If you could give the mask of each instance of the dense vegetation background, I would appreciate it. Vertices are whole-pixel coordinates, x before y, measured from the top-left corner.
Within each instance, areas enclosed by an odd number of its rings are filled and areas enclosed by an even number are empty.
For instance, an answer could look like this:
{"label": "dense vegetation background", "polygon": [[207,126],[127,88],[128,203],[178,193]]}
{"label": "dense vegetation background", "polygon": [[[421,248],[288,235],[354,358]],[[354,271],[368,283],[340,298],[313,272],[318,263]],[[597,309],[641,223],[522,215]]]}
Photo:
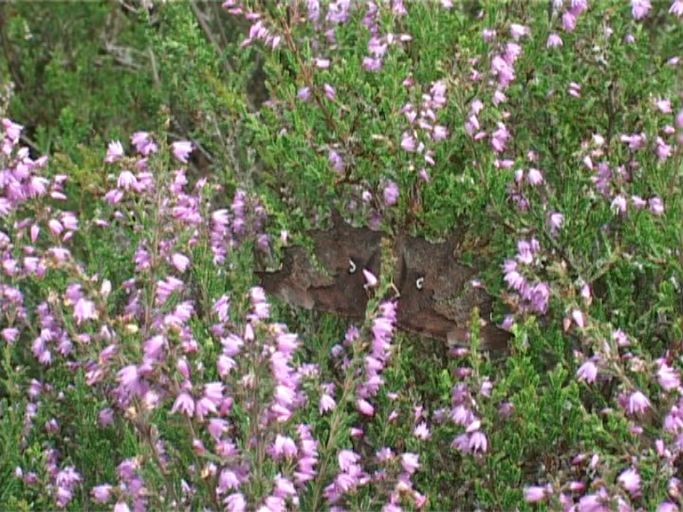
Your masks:
{"label": "dense vegetation background", "polygon": [[[681,284],[683,116],[683,3],[644,0],[463,2],[130,2],[7,2],[0,4],[0,115],[3,119],[0,184],[0,508],[8,510],[201,509],[494,510],[678,510],[683,507],[682,460],[683,440]],[[307,243],[305,229],[325,225],[333,208],[353,222],[393,235],[405,232],[437,240],[463,228],[462,259],[482,269],[481,283],[495,298],[494,319],[514,333],[506,354],[456,349],[393,329],[389,276],[382,276],[358,331],[342,318],[290,308],[255,290],[254,268],[277,261],[286,243]]]}

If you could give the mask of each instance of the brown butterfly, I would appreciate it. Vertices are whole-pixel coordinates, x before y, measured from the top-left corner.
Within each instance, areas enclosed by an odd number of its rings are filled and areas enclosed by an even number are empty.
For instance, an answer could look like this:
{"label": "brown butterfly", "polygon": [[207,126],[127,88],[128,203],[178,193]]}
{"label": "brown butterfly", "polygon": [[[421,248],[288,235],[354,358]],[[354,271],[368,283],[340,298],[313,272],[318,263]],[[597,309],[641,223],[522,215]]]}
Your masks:
{"label": "brown butterfly", "polygon": [[[355,228],[345,223],[336,213],[331,230],[314,230],[308,233],[314,244],[313,252],[320,269],[308,254],[305,248],[294,246],[285,249],[283,267],[275,272],[257,272],[265,290],[282,298],[290,304],[308,309],[331,312],[356,319],[364,318],[368,298],[362,269],[367,269],[375,275],[380,273],[381,234],[366,228]],[[461,345],[466,344],[471,311],[474,306],[479,308],[481,318],[486,321],[491,314],[492,298],[482,289],[471,284],[477,273],[476,269],[459,264],[454,256],[459,235],[453,235],[445,243],[435,244],[416,237],[398,236],[394,244],[394,252],[399,265],[394,271],[393,279],[399,292],[397,327],[404,330]],[[503,349],[507,344],[510,334],[486,322],[480,328],[481,344],[483,349]]]}
{"label": "brown butterfly", "polygon": [[455,257],[458,235],[453,235],[446,242],[436,244],[420,238],[410,237],[400,237],[395,244],[400,263],[394,278],[400,292],[398,307],[398,326],[404,330],[444,340],[451,344],[467,346],[471,311],[476,305],[483,323],[480,327],[481,346],[485,349],[504,349],[510,337],[509,333],[498,328],[488,322],[492,308],[492,298],[480,287],[473,283],[478,270],[458,263]]}
{"label": "brown butterfly", "polygon": [[257,272],[266,291],[279,296],[290,304],[308,309],[331,312],[357,319],[364,318],[368,297],[362,270],[366,269],[379,276],[381,234],[366,228],[355,228],[344,222],[337,213],[333,217],[333,227],[328,230],[313,230],[308,233],[314,244],[315,262],[308,254],[306,248],[295,246],[285,248],[282,268],[275,272]]}

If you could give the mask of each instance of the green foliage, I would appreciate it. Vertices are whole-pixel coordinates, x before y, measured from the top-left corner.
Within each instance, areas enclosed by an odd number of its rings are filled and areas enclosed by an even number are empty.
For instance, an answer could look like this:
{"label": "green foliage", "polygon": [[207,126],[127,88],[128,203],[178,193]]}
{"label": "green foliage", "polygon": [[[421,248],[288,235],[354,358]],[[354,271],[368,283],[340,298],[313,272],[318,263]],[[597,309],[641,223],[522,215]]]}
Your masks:
{"label": "green foliage", "polygon": [[[481,267],[486,288],[496,295],[496,315],[516,306],[501,277],[500,264],[514,255],[518,239],[535,237],[543,248],[538,278],[550,282],[553,290],[548,315],[520,316],[510,352],[453,359],[442,345],[399,334],[372,421],[360,419],[348,396],[337,419],[311,412],[304,419],[329,449],[321,455],[327,484],[336,471],[335,449],[350,448],[369,457],[381,447],[420,453],[421,467],[413,481],[429,498],[429,510],[528,510],[522,488],[532,483],[577,478],[570,457],[596,453],[609,462],[611,483],[642,444],[627,417],[611,414],[620,393],[631,391],[623,382],[656,394],[659,389],[644,372],[633,371],[621,384],[577,382],[578,352],[590,357],[616,328],[628,332],[634,357],[651,360],[667,351],[680,368],[683,304],[681,300],[681,148],[665,162],[648,150],[635,153],[619,139],[622,134],[647,133],[650,143],[666,122],[652,105],[657,98],[680,98],[681,67],[665,64],[683,48],[683,30],[660,14],[637,24],[623,1],[595,1],[573,32],[562,33],[564,47],[546,49],[547,36],[558,28],[540,2],[470,2],[448,11],[428,2],[413,2],[405,19],[382,10],[379,26],[388,33],[409,33],[412,40],[389,47],[382,69],[373,73],[362,68],[370,36],[357,10],[338,30],[332,50],[308,24],[285,26],[284,6],[270,5],[268,21],[292,32],[295,42],[269,52],[256,45],[237,49],[247,28],[212,4],[171,2],[129,12],[118,3],[6,3],[0,6],[2,49],[0,68],[16,85],[7,116],[23,124],[34,153],[51,153],[50,174],[69,174],[67,209],[84,220],[71,245],[88,274],[111,280],[110,314],[121,311],[126,300],[123,282],[133,274],[133,255],[153,219],[124,218],[106,230],[93,223],[102,213],[99,199],[114,181],[102,161],[107,141],[127,138],[136,130],[155,131],[166,142],[189,138],[197,147],[191,165],[193,177],[212,175],[221,183],[211,196],[214,208],[224,208],[238,185],[257,192],[267,206],[273,238],[286,228],[295,239],[334,207],[363,222],[378,213],[384,233],[407,231],[430,237],[444,236],[455,226],[467,226],[462,257]],[[51,381],[63,396],[42,408],[33,422],[40,427],[54,415],[66,415],[59,448],[66,462],[80,468],[85,478],[71,510],[89,508],[88,490],[97,483],[114,481],[117,462],[139,454],[154,460],[144,435],[122,422],[100,429],[96,418],[108,397],[93,396],[82,372],[37,366],[27,346],[4,345],[0,379],[0,500],[6,509],[29,510],[52,506],[49,498],[26,488],[14,475],[15,468],[37,466],[48,436],[40,429],[21,447],[24,398],[17,386],[35,378]],[[473,58],[488,54],[481,30],[490,26],[503,34],[510,22],[527,23],[534,37],[526,38],[505,103],[485,109],[480,120],[490,132],[503,115],[514,133],[504,155],[514,161],[510,169],[499,168],[487,141],[475,142],[463,127],[473,98],[490,99],[494,90],[488,80],[468,80]],[[192,326],[213,379],[218,348],[209,333],[211,301],[226,291],[234,297],[231,313],[237,318],[249,308],[243,293],[254,283],[252,243],[232,252],[224,268],[216,270],[203,232],[187,282],[197,303],[198,317]],[[433,426],[431,439],[420,441],[413,435],[418,405],[428,415],[449,406],[459,369],[472,367],[474,384],[490,375],[494,390],[477,405],[490,448],[484,456],[463,455],[449,445],[462,430],[447,422]],[[410,101],[414,106],[438,79],[447,84],[448,101],[437,117],[449,130],[447,141],[433,145],[435,165],[429,167],[430,180],[424,183],[417,174],[424,163],[401,149],[401,137],[409,126],[399,109]],[[272,315],[303,338],[302,359],[319,365],[320,381],[345,385],[344,375],[328,354],[343,337],[348,322],[275,304]],[[152,464],[144,473],[150,488],[180,490],[181,468],[203,462],[193,451],[187,425],[176,415],[160,412],[149,421],[160,426],[170,455],[181,462],[167,472]],[[611,168],[631,166],[614,193],[661,198],[665,206],[662,216],[629,207],[628,215],[615,215],[611,200],[596,191],[595,170],[584,165],[596,134],[605,139],[592,164],[605,160]],[[649,510],[665,499],[666,476],[658,473],[658,460],[645,458],[638,467],[648,492],[638,504]],[[515,170],[532,166],[544,170],[544,187],[525,189],[530,206],[519,210],[509,196]],[[65,276],[53,271],[40,284],[28,283],[21,288],[32,307],[69,283]],[[397,182],[401,191],[398,204],[388,209],[381,201],[387,179]],[[591,317],[590,331],[564,325],[577,307]],[[352,498],[358,511],[376,507],[371,491],[363,490]],[[566,220],[556,236],[548,227],[548,216],[560,211]],[[329,69],[316,69],[312,62],[323,48],[334,63]],[[346,168],[339,174],[329,164],[330,149],[342,154]],[[213,501],[208,479],[192,505]],[[581,302],[578,291],[583,283],[593,288],[592,303]],[[361,423],[365,430],[363,440],[349,439],[348,428]],[[139,335],[131,333],[125,348],[139,355]],[[581,82],[581,98],[567,93],[570,82]],[[655,404],[660,417],[670,405],[663,398]],[[311,88],[309,102],[296,98],[303,87]],[[323,93],[325,83],[336,89],[332,100]],[[512,407],[509,417],[499,412],[502,403]],[[318,503],[312,491],[304,503]]]}

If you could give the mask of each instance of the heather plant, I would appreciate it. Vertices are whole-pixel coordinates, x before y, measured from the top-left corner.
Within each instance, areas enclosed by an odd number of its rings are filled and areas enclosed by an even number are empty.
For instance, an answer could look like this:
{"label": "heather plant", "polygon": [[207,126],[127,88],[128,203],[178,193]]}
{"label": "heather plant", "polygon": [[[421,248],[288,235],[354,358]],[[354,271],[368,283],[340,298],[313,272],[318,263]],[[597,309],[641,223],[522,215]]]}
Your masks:
{"label": "heather plant", "polygon": [[[0,503],[10,509],[39,509],[376,510],[681,510],[683,433],[680,233],[683,118],[681,2],[555,0],[549,3],[361,2],[226,2],[219,6],[139,3],[140,38],[153,55],[165,55],[156,67],[161,108],[128,133],[115,126],[104,145],[95,141],[82,162],[42,156],[23,146],[21,119],[2,119],[0,157],[0,448]],[[479,313],[472,310],[468,339],[453,347],[396,331],[396,313],[401,304],[388,273],[366,274],[367,317],[357,325],[324,315],[295,313],[264,295],[251,270],[276,260],[281,246],[304,239],[303,228],[320,223],[332,208],[391,237],[400,232],[442,238],[458,225],[462,238],[456,257],[481,269],[479,284],[496,297],[495,321],[513,334],[504,354],[479,351]],[[221,87],[222,67],[260,61],[268,100],[255,102],[245,73]],[[197,168],[197,154],[212,154],[227,167],[213,174]],[[238,49],[220,27],[228,18],[244,28]],[[97,187],[82,187],[81,171],[97,177]],[[384,268],[393,268],[395,255],[384,252]],[[91,20],[105,11],[92,6]]]}

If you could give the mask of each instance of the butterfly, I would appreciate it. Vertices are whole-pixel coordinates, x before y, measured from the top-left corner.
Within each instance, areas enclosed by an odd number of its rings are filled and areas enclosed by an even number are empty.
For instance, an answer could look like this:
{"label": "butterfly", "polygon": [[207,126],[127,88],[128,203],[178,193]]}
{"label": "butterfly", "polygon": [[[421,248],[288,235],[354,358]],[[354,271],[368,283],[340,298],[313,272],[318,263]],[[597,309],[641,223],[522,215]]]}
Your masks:
{"label": "butterfly", "polygon": [[307,234],[313,242],[313,260],[304,247],[292,246],[285,249],[281,268],[274,272],[257,272],[265,291],[278,296],[290,304],[299,307],[334,313],[356,319],[364,319],[368,297],[362,270],[366,269],[376,275],[380,272],[380,252],[381,234],[366,228],[356,228],[344,222],[338,214],[333,214],[333,227],[328,230],[312,230]]}
{"label": "butterfly", "polygon": [[[507,345],[510,335],[487,321],[492,311],[492,299],[481,287],[474,285],[477,269],[460,264],[455,256],[458,234],[441,243],[432,243],[422,238],[398,235],[393,244],[394,257],[398,264],[397,269],[391,269],[394,283],[398,291],[398,306],[397,325],[402,330],[446,341],[452,344],[467,344],[471,309],[476,306],[483,321],[480,330],[481,344],[483,349],[502,349]],[[265,291],[280,297],[293,306],[334,313],[359,320],[364,319],[368,298],[363,268],[378,276],[380,270],[382,234],[366,228],[355,228],[344,222],[338,214],[333,214],[333,228],[326,230],[313,230],[308,233],[313,242],[313,259],[304,247],[294,246],[285,248],[282,267],[276,272],[257,272]]]}
{"label": "butterfly", "polygon": [[396,251],[399,257],[399,268],[395,271],[394,280],[400,293],[397,324],[403,330],[443,340],[454,345],[467,345],[472,308],[477,307],[482,321],[480,327],[480,338],[483,349],[505,349],[511,335],[489,322],[493,303],[492,299],[478,283],[476,279],[478,269],[460,264],[455,257],[457,240],[457,234],[442,243],[433,243],[417,237],[398,237],[396,244]]}

